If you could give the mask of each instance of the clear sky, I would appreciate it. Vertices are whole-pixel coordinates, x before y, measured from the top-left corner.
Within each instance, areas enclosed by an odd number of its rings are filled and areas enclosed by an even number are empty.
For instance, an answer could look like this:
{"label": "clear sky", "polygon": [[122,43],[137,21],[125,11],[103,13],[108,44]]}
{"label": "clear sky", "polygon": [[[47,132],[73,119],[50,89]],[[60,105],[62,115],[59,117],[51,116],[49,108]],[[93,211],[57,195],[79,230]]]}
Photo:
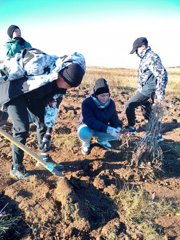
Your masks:
{"label": "clear sky", "polygon": [[180,36],[179,32],[180,22],[180,0],[152,0],[150,1],[138,0],[48,0],[0,0],[0,47],[4,44],[8,38],[7,33],[7,28],[12,24],[18,25],[22,32],[22,37],[33,45],[32,46],[40,49],[47,53],[59,56],[76,51],[78,51],[84,54],[88,66],[126,67],[138,67],[139,61],[136,55],[129,55],[134,40],[138,37],[144,36],[148,38],[149,44],[154,51],[160,55],[163,63],[166,67],[173,66],[180,66]]}

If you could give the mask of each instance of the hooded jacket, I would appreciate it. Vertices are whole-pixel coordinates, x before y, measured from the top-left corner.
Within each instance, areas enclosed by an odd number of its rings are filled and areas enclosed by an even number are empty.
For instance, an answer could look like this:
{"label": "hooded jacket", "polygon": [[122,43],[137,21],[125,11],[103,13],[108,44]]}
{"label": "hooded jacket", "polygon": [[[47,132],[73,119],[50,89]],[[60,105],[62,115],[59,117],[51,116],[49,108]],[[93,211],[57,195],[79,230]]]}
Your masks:
{"label": "hooded jacket", "polygon": [[159,99],[163,99],[165,95],[165,91],[168,80],[168,76],[167,72],[165,68],[162,64],[160,57],[155,53],[152,51],[150,47],[149,47],[145,49],[145,50],[141,55],[140,57],[141,59],[139,67],[138,76],[138,91],[142,93],[144,95],[149,97],[154,92],[155,92],[156,98]]}

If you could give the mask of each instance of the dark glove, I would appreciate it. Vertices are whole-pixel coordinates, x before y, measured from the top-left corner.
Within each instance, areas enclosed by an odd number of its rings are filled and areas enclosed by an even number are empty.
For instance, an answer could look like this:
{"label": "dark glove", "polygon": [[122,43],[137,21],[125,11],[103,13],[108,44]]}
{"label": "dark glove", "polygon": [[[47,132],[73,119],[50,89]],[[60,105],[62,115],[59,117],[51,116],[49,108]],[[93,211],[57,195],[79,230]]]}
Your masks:
{"label": "dark glove", "polygon": [[21,37],[16,37],[14,38],[19,45],[23,46],[25,42],[25,40]]}
{"label": "dark glove", "polygon": [[48,152],[50,150],[51,146],[51,135],[49,134],[45,134],[42,140],[41,149],[42,152]]}
{"label": "dark glove", "polygon": [[41,160],[45,161],[43,162],[48,162],[52,161],[52,158],[48,155],[50,154],[45,153],[41,153],[40,156]]}

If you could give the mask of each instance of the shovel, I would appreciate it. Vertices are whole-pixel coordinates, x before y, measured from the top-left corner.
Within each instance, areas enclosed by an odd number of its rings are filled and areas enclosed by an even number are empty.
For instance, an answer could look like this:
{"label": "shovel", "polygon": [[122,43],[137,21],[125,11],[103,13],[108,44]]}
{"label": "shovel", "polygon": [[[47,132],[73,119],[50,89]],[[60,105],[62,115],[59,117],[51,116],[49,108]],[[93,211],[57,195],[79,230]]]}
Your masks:
{"label": "shovel", "polygon": [[0,134],[12,143],[18,147],[29,155],[39,163],[45,168],[53,174],[59,177],[63,177],[62,171],[62,166],[61,166],[57,164],[52,160],[48,161],[42,160],[37,154],[33,152],[26,146],[21,143],[15,139],[0,127]]}

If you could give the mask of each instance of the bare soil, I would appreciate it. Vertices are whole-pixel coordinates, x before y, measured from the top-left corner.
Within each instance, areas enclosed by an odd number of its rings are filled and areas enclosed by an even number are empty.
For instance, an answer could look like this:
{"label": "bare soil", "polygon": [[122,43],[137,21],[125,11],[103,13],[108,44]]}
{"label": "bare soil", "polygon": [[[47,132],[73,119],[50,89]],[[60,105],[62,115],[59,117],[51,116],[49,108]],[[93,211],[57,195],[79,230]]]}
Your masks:
{"label": "bare soil", "polygon": [[[24,162],[26,168],[32,175],[29,181],[22,180],[16,181],[10,178],[9,173],[12,156],[9,142],[0,136],[0,212],[5,207],[4,211],[12,217],[17,219],[15,223],[4,235],[2,239],[22,239],[26,240],[35,239],[62,239],[66,240],[73,239],[94,239],[99,240],[124,239],[122,233],[126,233],[126,224],[121,221],[120,211],[112,199],[118,193],[124,189],[124,185],[130,185],[139,186],[144,189],[158,199],[169,199],[175,202],[180,202],[180,123],[177,122],[180,118],[180,104],[179,99],[167,95],[164,105],[165,111],[165,115],[163,119],[162,130],[164,137],[164,142],[160,143],[164,154],[163,171],[161,175],[152,181],[145,179],[139,179],[130,172],[127,171],[127,167],[130,162],[132,155],[132,151],[141,137],[144,135],[146,123],[140,111],[137,109],[137,125],[138,131],[136,136],[114,143],[112,152],[102,148],[94,142],[90,154],[85,156],[80,151],[80,143],[76,135],[76,129],[77,123],[80,113],[80,108],[81,102],[86,93],[82,90],[72,90],[64,99],[60,107],[59,117],[53,133],[53,144],[51,155],[55,162],[64,164],[63,174],[65,178],[58,178],[43,168],[36,167],[36,162],[26,154]],[[163,216],[155,221],[165,229],[164,239],[180,239],[180,216]],[[132,96],[132,92],[126,90],[122,90],[111,95],[117,105],[117,110],[120,118],[126,125],[126,120],[124,112],[124,104],[128,97]],[[34,152],[38,153],[35,126],[32,125],[27,144]],[[11,134],[11,122],[2,128]],[[132,234],[128,239],[144,239]]]}

